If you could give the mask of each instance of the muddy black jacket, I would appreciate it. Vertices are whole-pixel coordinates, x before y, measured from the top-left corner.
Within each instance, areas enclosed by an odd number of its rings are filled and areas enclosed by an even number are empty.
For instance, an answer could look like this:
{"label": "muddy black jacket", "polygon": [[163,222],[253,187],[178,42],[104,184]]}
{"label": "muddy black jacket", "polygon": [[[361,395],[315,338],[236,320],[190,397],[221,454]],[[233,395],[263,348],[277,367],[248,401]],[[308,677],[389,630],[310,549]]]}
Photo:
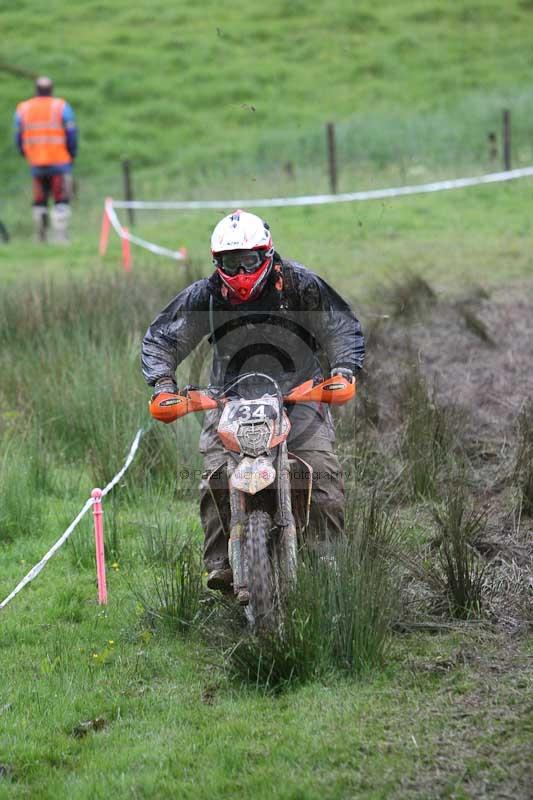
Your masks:
{"label": "muddy black jacket", "polygon": [[[342,366],[356,372],[362,367],[364,355],[364,340],[359,322],[349,306],[326,282],[299,263],[282,259],[276,254],[269,281],[262,294],[256,301],[233,305],[223,298],[224,287],[216,271],[211,277],[197,281],[178,294],[151,324],[144,338],[142,348],[142,371],[148,383],[153,386],[159,378],[174,375],[177,367],[206,336],[214,349],[210,382],[219,387],[228,386],[237,376],[254,371],[265,373],[276,380],[284,393],[309,378],[323,375],[323,370]],[[189,383],[198,384],[202,364],[191,365],[190,374],[181,375],[180,384]]]}

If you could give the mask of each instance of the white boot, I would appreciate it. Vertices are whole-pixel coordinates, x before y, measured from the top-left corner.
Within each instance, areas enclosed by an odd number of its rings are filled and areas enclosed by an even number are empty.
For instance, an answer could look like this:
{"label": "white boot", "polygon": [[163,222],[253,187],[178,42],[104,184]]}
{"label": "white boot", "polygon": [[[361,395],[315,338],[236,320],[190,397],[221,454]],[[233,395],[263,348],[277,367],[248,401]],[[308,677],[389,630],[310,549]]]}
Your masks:
{"label": "white boot", "polygon": [[37,242],[46,242],[47,238],[47,230],[49,221],[47,208],[44,206],[33,206],[32,210],[32,214],[35,226]]}
{"label": "white boot", "polygon": [[68,230],[71,214],[71,210],[69,205],[64,203],[58,203],[51,209],[52,237],[52,242],[60,244],[68,244],[69,240]]}

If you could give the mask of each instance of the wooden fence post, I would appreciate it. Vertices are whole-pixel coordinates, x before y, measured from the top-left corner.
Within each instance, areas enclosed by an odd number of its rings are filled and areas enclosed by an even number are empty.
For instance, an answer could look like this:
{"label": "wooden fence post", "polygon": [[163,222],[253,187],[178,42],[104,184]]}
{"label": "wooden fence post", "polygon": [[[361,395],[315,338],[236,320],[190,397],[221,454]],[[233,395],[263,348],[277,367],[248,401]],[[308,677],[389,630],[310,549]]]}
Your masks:
{"label": "wooden fence post", "polygon": [[[133,186],[131,172],[131,165],[129,160],[125,158],[122,162],[124,189],[124,196],[126,201],[129,202],[134,200]],[[130,226],[134,227],[135,217],[133,208],[127,208],[128,219]]]}
{"label": "wooden fence post", "polygon": [[511,171],[511,128],[510,111],[507,109],[503,109],[503,163],[505,171]]}
{"label": "wooden fence post", "polygon": [[9,242],[10,237],[6,227],[5,226],[0,219],[0,239],[5,243]]}
{"label": "wooden fence post", "polygon": [[328,159],[329,176],[331,192],[333,194],[337,194],[337,155],[336,151],[335,128],[334,123],[330,122],[326,124]]}

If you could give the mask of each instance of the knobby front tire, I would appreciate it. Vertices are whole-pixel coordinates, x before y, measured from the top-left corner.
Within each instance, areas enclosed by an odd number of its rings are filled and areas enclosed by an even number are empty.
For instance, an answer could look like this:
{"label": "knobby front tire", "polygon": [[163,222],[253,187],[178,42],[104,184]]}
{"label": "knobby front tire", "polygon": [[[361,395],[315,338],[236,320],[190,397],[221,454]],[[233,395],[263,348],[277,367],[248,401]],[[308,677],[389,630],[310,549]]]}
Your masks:
{"label": "knobby front tire", "polygon": [[248,516],[246,526],[246,545],[248,568],[248,575],[249,603],[256,628],[271,627],[275,621],[275,585],[269,549],[269,534],[272,527],[272,521],[270,515],[264,511],[254,510]]}

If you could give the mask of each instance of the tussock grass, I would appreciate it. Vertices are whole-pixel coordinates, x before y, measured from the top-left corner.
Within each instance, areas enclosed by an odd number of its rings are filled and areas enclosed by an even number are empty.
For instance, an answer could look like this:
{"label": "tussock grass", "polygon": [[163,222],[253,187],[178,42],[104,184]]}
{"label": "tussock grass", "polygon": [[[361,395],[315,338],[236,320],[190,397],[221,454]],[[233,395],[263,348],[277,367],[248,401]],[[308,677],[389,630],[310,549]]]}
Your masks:
{"label": "tussock grass", "polygon": [[398,521],[388,511],[383,499],[375,491],[366,504],[361,507],[359,518],[348,526],[348,537],[337,544],[335,558],[337,567],[332,580],[334,630],[335,634],[334,653],[338,665],[349,672],[361,673],[376,666],[382,662],[387,647],[389,627],[396,610],[398,595],[393,554],[399,542]]}
{"label": "tussock grass", "polygon": [[360,507],[365,505],[371,495],[387,481],[394,483],[395,459],[390,445],[383,436],[380,425],[378,397],[379,389],[374,380],[363,372],[358,381],[356,402],[345,407],[331,408],[335,424],[336,448],[343,471],[346,502],[346,516],[348,528],[352,523],[354,514],[358,514]]}
{"label": "tussock grass", "polygon": [[391,316],[396,319],[410,320],[434,306],[437,300],[436,294],[428,282],[419,274],[407,271],[400,279],[393,281],[389,287],[384,290],[385,299],[391,310]]}
{"label": "tussock grass", "polygon": [[518,444],[513,475],[514,482],[518,489],[520,494],[522,511],[529,516],[533,516],[533,401],[530,400],[523,409],[518,420]]}
{"label": "tussock grass", "polygon": [[163,624],[182,634],[190,633],[198,618],[203,590],[203,566],[201,549],[197,538],[191,535],[176,532],[176,525],[160,523],[146,530],[144,541],[144,561],[148,574],[138,574],[135,582],[130,582],[130,588],[143,610],[146,621],[153,626]]}
{"label": "tussock grass", "polygon": [[435,392],[430,396],[426,383],[418,368],[414,367],[406,373],[403,389],[402,405],[406,416],[406,424],[403,439],[403,449],[407,466],[407,473],[411,492],[414,498],[427,497],[435,497],[437,490],[438,478],[442,468],[448,461],[452,445],[451,410],[437,404]]}
{"label": "tussock grass", "polygon": [[483,582],[485,567],[473,546],[476,539],[485,526],[486,516],[484,512],[475,510],[463,483],[451,485],[441,507],[435,505],[434,514],[439,530],[438,551],[438,559],[445,581],[443,588],[448,601],[451,615],[456,618],[463,619],[480,615],[482,606]]}
{"label": "tussock grass", "polygon": [[316,547],[310,541],[301,551],[296,584],[286,595],[279,629],[254,633],[243,629],[242,611],[224,599],[206,624],[208,638],[216,648],[224,669],[233,680],[250,684],[265,691],[282,689],[290,684],[304,682],[339,671],[354,676],[373,670],[383,663],[389,641],[389,631],[398,595],[393,566],[390,557],[397,534],[394,520],[384,512],[374,496],[363,510],[356,525],[346,538]]}
{"label": "tussock grass", "polygon": [[381,443],[378,432],[371,428],[359,431],[353,442],[351,449],[346,448],[341,450],[339,454],[345,477],[346,515],[346,523],[349,527],[360,513],[361,508],[376,489],[383,486],[387,482],[391,485],[394,481],[393,471],[394,467],[394,460],[388,448]]}
{"label": "tussock grass", "polygon": [[7,543],[15,540],[22,536],[40,536],[46,515],[43,503],[43,494],[52,487],[48,473],[46,453],[33,445],[37,445],[37,437],[29,437],[30,441],[17,442],[14,436],[5,436],[2,442],[3,448],[0,460],[0,485],[1,489],[0,510],[0,543]]}
{"label": "tussock grass", "polygon": [[436,610],[460,620],[481,616],[484,599],[486,562],[480,557],[475,545],[486,525],[487,517],[485,511],[477,511],[466,485],[466,476],[456,475],[449,483],[440,501],[433,504],[432,511],[437,530],[435,536],[429,544],[418,553],[399,552],[399,556],[407,566],[410,573],[427,586],[434,598]]}
{"label": "tussock grass", "polygon": [[328,629],[329,609],[327,605],[326,588],[329,576],[327,565],[306,554],[298,569],[297,588],[286,596],[281,630],[276,631],[265,629],[255,634],[247,628],[242,608],[236,605],[233,599],[215,598],[215,605],[204,626],[204,634],[207,645],[212,651],[211,658],[234,683],[251,685],[262,691],[280,691],[291,684],[302,683],[323,676],[332,671],[330,633]]}
{"label": "tussock grass", "polygon": [[490,333],[486,325],[480,317],[472,310],[467,303],[459,303],[457,306],[458,311],[464,322],[467,329],[487,345],[495,348],[496,344]]}

